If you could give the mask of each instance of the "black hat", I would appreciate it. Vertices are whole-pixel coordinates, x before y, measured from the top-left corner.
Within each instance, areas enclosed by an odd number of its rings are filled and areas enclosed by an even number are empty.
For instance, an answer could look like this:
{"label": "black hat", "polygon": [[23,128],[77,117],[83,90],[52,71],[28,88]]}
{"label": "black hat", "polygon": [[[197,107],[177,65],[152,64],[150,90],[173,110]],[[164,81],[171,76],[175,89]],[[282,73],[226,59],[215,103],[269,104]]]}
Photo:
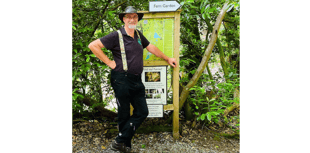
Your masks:
{"label": "black hat", "polygon": [[138,14],[138,21],[139,21],[143,18],[144,14],[142,13],[137,13],[136,9],[133,8],[133,6],[130,6],[126,7],[124,12],[119,14],[119,18],[124,24],[123,19],[124,15],[127,14],[134,13]]}

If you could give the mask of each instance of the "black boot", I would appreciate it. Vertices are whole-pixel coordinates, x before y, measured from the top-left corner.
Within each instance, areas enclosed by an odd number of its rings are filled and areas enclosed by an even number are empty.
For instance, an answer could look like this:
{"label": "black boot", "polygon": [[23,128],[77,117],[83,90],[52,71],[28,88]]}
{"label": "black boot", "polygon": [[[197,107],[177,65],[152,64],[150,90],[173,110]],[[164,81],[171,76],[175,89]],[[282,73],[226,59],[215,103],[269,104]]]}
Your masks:
{"label": "black boot", "polygon": [[117,143],[115,139],[114,141],[113,141],[111,146],[112,150],[116,151],[120,151],[126,153],[130,153],[131,152],[131,148],[127,147],[126,147],[124,143]]}

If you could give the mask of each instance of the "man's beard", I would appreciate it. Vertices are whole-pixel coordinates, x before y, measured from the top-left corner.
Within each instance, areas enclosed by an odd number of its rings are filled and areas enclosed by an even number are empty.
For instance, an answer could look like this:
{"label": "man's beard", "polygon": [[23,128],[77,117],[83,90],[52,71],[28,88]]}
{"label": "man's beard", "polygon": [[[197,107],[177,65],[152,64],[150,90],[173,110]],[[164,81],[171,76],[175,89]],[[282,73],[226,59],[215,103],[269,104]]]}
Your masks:
{"label": "man's beard", "polygon": [[136,29],[136,25],[130,25],[130,23],[128,27],[131,29]]}

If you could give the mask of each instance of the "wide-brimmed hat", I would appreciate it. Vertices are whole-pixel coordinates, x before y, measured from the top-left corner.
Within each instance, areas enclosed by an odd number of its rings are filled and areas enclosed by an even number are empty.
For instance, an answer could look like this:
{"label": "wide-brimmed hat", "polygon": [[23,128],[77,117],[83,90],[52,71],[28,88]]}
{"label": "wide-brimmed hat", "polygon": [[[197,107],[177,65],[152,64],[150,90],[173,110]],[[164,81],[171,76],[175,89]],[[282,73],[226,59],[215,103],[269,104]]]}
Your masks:
{"label": "wide-brimmed hat", "polygon": [[119,14],[119,18],[124,24],[123,19],[124,15],[127,14],[134,13],[138,14],[138,21],[139,21],[143,18],[144,14],[142,13],[137,13],[136,9],[133,8],[133,6],[130,6],[126,7],[124,12]]}

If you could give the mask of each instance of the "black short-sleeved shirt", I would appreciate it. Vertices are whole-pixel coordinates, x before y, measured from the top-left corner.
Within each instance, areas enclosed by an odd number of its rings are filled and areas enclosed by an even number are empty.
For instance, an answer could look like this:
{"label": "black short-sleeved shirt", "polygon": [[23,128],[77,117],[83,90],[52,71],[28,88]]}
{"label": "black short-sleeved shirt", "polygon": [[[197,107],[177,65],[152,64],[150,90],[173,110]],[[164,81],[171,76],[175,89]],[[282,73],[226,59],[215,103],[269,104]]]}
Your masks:
{"label": "black short-sleeved shirt", "polygon": [[[140,31],[138,31],[140,36],[142,45],[141,46],[138,42],[138,38],[139,38],[135,30],[134,37],[134,38],[128,35],[127,34],[124,28],[121,28],[120,30],[123,36],[124,45],[125,49],[128,70],[127,71],[128,73],[137,74],[141,74],[143,70],[143,49],[147,47],[150,43],[143,35]],[[115,31],[101,38],[100,39],[100,40],[106,49],[111,50],[115,61],[116,62],[116,66],[114,70],[120,72],[124,72],[123,67],[123,65],[121,55],[118,32],[116,31]]]}

